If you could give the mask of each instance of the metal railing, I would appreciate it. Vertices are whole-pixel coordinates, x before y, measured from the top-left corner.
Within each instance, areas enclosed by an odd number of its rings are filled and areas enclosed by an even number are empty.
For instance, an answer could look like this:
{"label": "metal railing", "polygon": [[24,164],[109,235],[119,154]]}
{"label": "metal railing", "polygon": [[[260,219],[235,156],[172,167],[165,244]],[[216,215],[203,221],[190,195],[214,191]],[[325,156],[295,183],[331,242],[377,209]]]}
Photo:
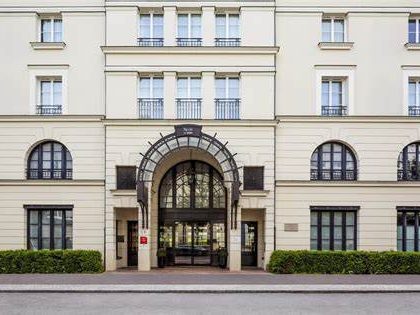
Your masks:
{"label": "metal railing", "polygon": [[202,38],[177,38],[177,46],[183,46],[181,47],[190,46],[202,46]]}
{"label": "metal railing", "polygon": [[236,47],[240,46],[241,40],[240,38],[215,38],[215,46],[220,47]]}
{"label": "metal railing", "polygon": [[39,115],[61,115],[62,113],[62,105],[37,105],[36,108],[36,114]]}
{"label": "metal railing", "polygon": [[72,169],[40,169],[36,168],[34,169],[28,169],[28,179],[72,179],[73,171]]}
{"label": "metal railing", "polygon": [[311,180],[356,180],[357,178],[357,174],[356,170],[335,170],[327,169],[323,170],[313,169],[311,171]]}
{"label": "metal railing", "polygon": [[347,106],[322,106],[322,109],[321,114],[324,116],[344,116],[348,115],[348,113]]}
{"label": "metal railing", "polygon": [[144,119],[163,119],[164,114],[163,113],[164,108],[163,103],[163,98],[139,98],[138,100],[139,112],[139,118]]}
{"label": "metal railing", "polygon": [[417,170],[415,167],[414,169],[406,170],[398,170],[398,181],[419,181],[420,179],[420,170]]}
{"label": "metal railing", "polygon": [[420,106],[409,106],[409,116],[420,116]]}
{"label": "metal railing", "polygon": [[162,47],[164,42],[164,39],[162,38],[138,38],[138,44],[139,46],[156,47]]}
{"label": "metal railing", "polygon": [[201,119],[201,105],[202,101],[201,98],[177,98],[176,100],[176,104],[177,118],[180,119]]}
{"label": "metal railing", "polygon": [[222,99],[218,98],[219,99],[215,99],[215,118],[218,119],[235,120],[240,119],[240,99],[236,98],[226,98]]}

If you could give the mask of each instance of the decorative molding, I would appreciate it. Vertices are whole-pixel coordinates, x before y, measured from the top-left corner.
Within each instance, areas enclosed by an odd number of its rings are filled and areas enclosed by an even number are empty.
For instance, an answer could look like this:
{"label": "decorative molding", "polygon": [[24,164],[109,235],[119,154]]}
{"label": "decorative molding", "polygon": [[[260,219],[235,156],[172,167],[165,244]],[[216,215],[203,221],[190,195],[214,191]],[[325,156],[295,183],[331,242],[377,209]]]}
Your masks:
{"label": "decorative molding", "polygon": [[313,211],[356,211],[360,210],[360,206],[310,206],[310,210]]}
{"label": "decorative molding", "polygon": [[105,187],[105,180],[30,180],[24,179],[18,180],[0,179],[0,186],[46,186],[50,187],[65,186],[100,186]]}
{"label": "decorative molding", "polygon": [[29,115],[0,115],[0,122],[40,122],[44,123],[49,122],[63,122],[61,121],[68,122],[101,122],[105,117],[101,115],[69,115],[51,116]]}
{"label": "decorative molding", "polygon": [[121,196],[136,197],[137,195],[136,190],[128,190],[114,189],[110,189],[111,194],[114,196]]}
{"label": "decorative molding", "polygon": [[166,126],[164,127],[182,124],[197,123],[203,126],[235,126],[258,127],[275,127],[278,123],[274,120],[212,120],[190,120],[168,119],[155,120],[145,119],[104,119],[104,125],[107,126]]}
{"label": "decorative molding", "polygon": [[104,54],[168,54],[172,55],[177,54],[188,54],[201,55],[205,54],[214,55],[227,55],[231,54],[246,55],[276,55],[279,51],[279,47],[269,46],[252,46],[230,47],[210,47],[208,46],[192,47],[166,46],[160,47],[129,46],[100,46]]}
{"label": "decorative molding", "polygon": [[405,46],[407,50],[420,50],[420,43],[407,43],[403,46]]}
{"label": "decorative molding", "polygon": [[420,188],[420,181],[314,181],[306,180],[308,181],[290,180],[276,180],[276,187],[321,187],[325,188],[338,187],[368,187],[391,188],[404,188],[402,189],[411,188]]}
{"label": "decorative molding", "polygon": [[34,50],[63,50],[66,46],[67,45],[63,42],[31,42],[30,44]]}
{"label": "decorative molding", "polygon": [[241,190],[240,193],[242,197],[265,197],[269,194],[270,190]]}
{"label": "decorative molding", "polygon": [[23,205],[24,209],[29,210],[72,210],[74,207],[74,205],[66,204],[32,204],[28,205]]}
{"label": "decorative molding", "polygon": [[374,116],[376,115],[368,116],[359,116],[355,115],[349,116],[326,116],[304,115],[300,116],[284,115],[280,115],[276,116],[278,123],[344,123],[353,123],[360,122],[367,123],[413,123],[420,124],[419,118],[415,116]]}
{"label": "decorative molding", "polygon": [[320,42],[319,41],[318,46],[321,50],[350,50],[353,48],[354,44],[354,42]]}

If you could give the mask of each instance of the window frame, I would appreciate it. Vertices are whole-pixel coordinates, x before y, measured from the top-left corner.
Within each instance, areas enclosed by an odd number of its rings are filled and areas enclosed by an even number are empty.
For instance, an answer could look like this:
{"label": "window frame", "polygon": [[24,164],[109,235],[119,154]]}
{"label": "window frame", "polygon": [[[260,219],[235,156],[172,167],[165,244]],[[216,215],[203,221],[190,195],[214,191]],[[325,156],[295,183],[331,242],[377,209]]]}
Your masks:
{"label": "window frame", "polygon": [[[162,13],[157,13],[152,12],[148,13],[140,13],[139,16],[139,38],[161,39],[163,39],[164,33],[164,22],[163,24],[164,14]],[[141,34],[141,25],[142,27],[141,21],[141,17],[143,16],[147,16],[147,14],[150,18],[150,21],[148,27],[149,35],[151,36],[147,37],[142,37]],[[162,37],[156,37],[154,31],[156,26],[155,23],[155,17],[157,16],[162,17]]]}
{"label": "window frame", "polygon": [[[138,92],[139,90],[139,98],[142,99],[163,99],[164,97],[164,78],[165,77],[156,75],[151,75],[149,76],[140,76],[138,81],[139,87]],[[149,95],[148,97],[144,97],[142,96],[141,83],[142,80],[148,80],[150,81],[149,86]],[[162,82],[162,95],[160,96],[155,96],[157,88],[156,87],[155,81],[157,81],[158,80]]]}
{"label": "window frame", "polygon": [[[215,93],[216,99],[240,99],[240,80],[239,76],[217,76],[219,77],[215,77]],[[234,80],[238,82],[238,93],[237,97],[232,97],[230,94],[230,82]],[[218,97],[217,92],[217,81],[220,80],[224,80],[224,96],[222,97]]]}
{"label": "window frame", "polygon": [[[411,44],[420,44],[420,17],[410,17],[408,21],[408,43]],[[415,40],[414,42],[410,41],[410,25],[411,21],[414,21],[415,23]]]}
{"label": "window frame", "polygon": [[[358,233],[358,212],[361,208],[358,206],[310,206],[310,250],[314,250],[321,251],[325,250],[336,251],[348,251],[352,250],[357,251],[358,249],[358,241],[357,237]],[[326,213],[325,212],[329,213],[329,249],[322,249],[322,213]],[[342,233],[341,234],[342,238],[341,239],[341,250],[334,249],[335,237],[334,232],[335,228],[335,224],[334,215],[337,213],[341,213],[342,217],[341,228]],[[354,217],[354,221],[352,225],[350,225],[354,227],[353,235],[354,247],[353,249],[347,249],[347,226],[349,226],[346,221],[347,213],[353,213]],[[312,226],[316,226],[317,230],[317,234],[316,241],[317,249],[312,249],[311,243],[313,239],[311,233]],[[317,225],[312,225],[312,213],[317,213]]]}
{"label": "window frame", "polygon": [[[201,100],[202,98],[202,78],[199,76],[181,76],[177,77],[177,99],[187,99],[194,100],[196,99]],[[198,79],[200,83],[200,93],[199,97],[192,97],[191,94],[191,81],[194,79]],[[181,97],[180,94],[180,89],[179,84],[180,80],[187,80],[186,95],[188,96],[184,97]]]}
{"label": "window frame", "polygon": [[[265,167],[263,166],[244,166],[243,169],[243,189],[245,190],[260,191],[264,191],[265,183],[264,181],[265,177]],[[260,180],[261,185],[249,185],[248,180],[251,176],[251,178],[257,177],[261,176],[261,182]],[[250,172],[247,176],[246,171],[250,170],[249,171],[253,170],[257,170],[258,172],[258,173],[253,176]]]}
{"label": "window frame", "polygon": [[[203,38],[203,31],[202,18],[202,14],[197,12],[198,13],[187,13],[181,12],[177,14],[177,30],[176,35],[177,33],[177,38],[192,39],[196,39],[194,38],[201,39]],[[187,16],[187,37],[181,37],[179,33],[179,17],[185,15]],[[192,37],[192,29],[193,25],[192,22],[192,18],[195,14],[196,15],[200,17],[200,36],[198,37]]]}
{"label": "window frame", "polygon": [[[220,17],[224,17],[224,36],[222,37],[215,36],[217,37],[215,38],[235,39],[238,38],[240,39],[241,38],[240,33],[240,25],[241,27],[240,20],[240,13],[231,13],[225,12],[227,13],[216,13],[215,16],[215,21],[217,21],[217,18]],[[230,34],[230,25],[229,20],[231,16],[237,16],[238,18],[238,37],[231,37]],[[216,27],[216,36],[217,34],[217,22],[215,23]]]}
{"label": "window frame", "polygon": [[[398,157],[397,166],[397,180],[400,181],[420,181],[420,142],[412,142],[404,147],[400,153]],[[415,145],[415,154],[416,158],[415,163],[417,172],[415,177],[412,173],[411,171],[407,169],[408,164],[408,149],[411,145]]]}
{"label": "window frame", "polygon": [[[419,228],[420,220],[420,207],[398,206],[396,207],[397,213],[397,245],[396,247],[397,251],[410,252],[416,252],[420,251],[420,226]],[[407,250],[407,216],[406,218],[407,213],[414,213],[415,218],[414,233],[414,250],[412,251]],[[403,223],[402,227],[401,240],[402,244],[401,249],[398,249],[398,244],[399,240],[398,235],[398,228],[399,226],[398,221],[398,217],[401,212],[403,219]]]}
{"label": "window frame", "polygon": [[[137,166],[133,165],[117,165],[116,168],[116,189],[119,190],[135,190],[136,188],[136,182]],[[134,169],[134,187],[130,188],[129,187],[121,188],[119,184],[120,183],[119,178],[119,174],[118,170],[121,169]]]}
{"label": "window frame", "polygon": [[[63,41],[63,36],[64,32],[63,29],[63,21],[62,17],[58,16],[53,16],[51,17],[41,17],[40,22],[40,29],[39,38],[40,42],[47,43],[62,43]],[[44,40],[44,33],[46,33],[43,29],[44,25],[43,25],[45,21],[49,21],[51,24],[51,29],[49,32],[52,40],[48,41]],[[56,31],[55,32],[56,26],[56,22],[57,22],[60,21],[61,23],[61,30],[60,35],[61,39],[60,41],[56,41],[55,39],[55,35]]]}
{"label": "window frame", "polygon": [[[346,18],[341,16],[324,16],[323,18],[322,16],[321,27],[321,42],[332,43],[343,43],[347,42],[347,25]],[[335,22],[338,21],[343,21],[343,40],[338,42],[335,38]],[[323,23],[327,21],[329,21],[329,25],[330,23],[329,29],[330,41],[324,41],[324,38]]]}
{"label": "window frame", "polygon": [[[409,78],[408,101],[408,106],[410,107],[414,106],[416,107],[420,107],[420,79],[418,78],[411,77],[412,78]],[[410,85],[413,84],[414,84],[415,88],[415,94],[414,92],[415,98],[415,104],[410,104]]]}
{"label": "window frame", "polygon": [[[42,106],[46,106],[51,105],[49,106],[58,105],[63,106],[63,81],[61,77],[38,77],[38,104]],[[43,83],[49,83],[50,87],[50,99],[49,103],[45,104],[43,103],[42,92],[43,87]],[[59,83],[61,84],[60,93],[60,102],[55,102],[54,97],[55,91],[55,83]]]}

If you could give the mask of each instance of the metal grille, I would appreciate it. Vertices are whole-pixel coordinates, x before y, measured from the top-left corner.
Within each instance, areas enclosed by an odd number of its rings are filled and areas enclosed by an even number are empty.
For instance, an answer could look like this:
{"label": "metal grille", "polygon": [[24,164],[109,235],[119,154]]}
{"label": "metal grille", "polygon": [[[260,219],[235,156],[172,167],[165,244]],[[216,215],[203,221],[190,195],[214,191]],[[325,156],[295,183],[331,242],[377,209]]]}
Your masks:
{"label": "metal grille", "polygon": [[215,118],[218,119],[235,120],[240,119],[240,99],[228,98],[230,99],[215,99]]}
{"label": "metal grille", "polygon": [[347,106],[322,106],[322,115],[325,116],[344,116],[348,115]]}
{"label": "metal grille", "polygon": [[240,46],[241,40],[240,38],[215,38],[215,46],[220,47],[236,47]]}
{"label": "metal grille", "polygon": [[409,106],[409,116],[420,116],[420,106]]}
{"label": "metal grille", "polygon": [[39,115],[61,115],[62,113],[62,105],[37,105],[36,110],[36,114]]}
{"label": "metal grille", "polygon": [[164,111],[163,104],[163,99],[161,98],[140,98],[139,100],[138,98],[139,114],[139,118],[144,119],[163,119],[163,109]]}
{"label": "metal grille", "polygon": [[176,101],[177,105],[177,118],[180,119],[201,119],[201,99],[182,98],[178,98]]}
{"label": "metal grille", "polygon": [[164,42],[163,38],[138,38],[138,44],[139,46],[154,47],[162,47]]}
{"label": "metal grille", "polygon": [[177,38],[177,46],[183,46],[181,47],[188,46],[202,46],[202,38]]}

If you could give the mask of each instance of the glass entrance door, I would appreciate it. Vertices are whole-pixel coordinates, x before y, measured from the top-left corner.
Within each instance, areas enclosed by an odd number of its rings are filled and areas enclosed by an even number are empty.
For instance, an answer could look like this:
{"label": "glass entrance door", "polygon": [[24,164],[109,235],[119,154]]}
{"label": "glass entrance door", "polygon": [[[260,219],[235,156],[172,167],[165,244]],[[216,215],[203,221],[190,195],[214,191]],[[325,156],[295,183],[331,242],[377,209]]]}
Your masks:
{"label": "glass entrance door", "polygon": [[257,227],[257,222],[242,222],[241,229],[241,258],[242,266],[257,266],[257,258],[258,254],[257,247],[258,240]]}
{"label": "glass entrance door", "polygon": [[127,224],[127,265],[130,266],[137,266],[138,264],[138,221],[128,221]]}

